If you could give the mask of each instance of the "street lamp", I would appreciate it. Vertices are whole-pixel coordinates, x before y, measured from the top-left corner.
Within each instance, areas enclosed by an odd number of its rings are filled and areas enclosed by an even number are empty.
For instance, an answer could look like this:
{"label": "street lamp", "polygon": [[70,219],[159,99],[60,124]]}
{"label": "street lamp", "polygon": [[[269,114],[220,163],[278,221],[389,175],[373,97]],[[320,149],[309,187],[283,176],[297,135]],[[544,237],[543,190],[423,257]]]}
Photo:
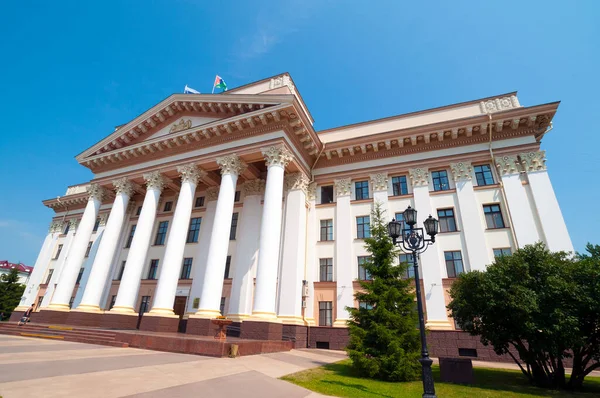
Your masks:
{"label": "street lamp", "polygon": [[[392,238],[394,245],[398,244],[405,253],[411,253],[413,257],[413,262],[418,309],[421,343],[421,356],[420,361],[422,365],[422,377],[424,392],[422,398],[436,398],[434,384],[431,367],[432,361],[429,357],[426,340],[423,309],[421,294],[417,255],[422,253],[431,245],[435,242],[435,235],[437,234],[439,221],[430,215],[424,222],[424,228],[415,228],[417,217],[417,210],[409,206],[403,213],[404,221],[409,227],[403,229],[401,223],[394,219],[388,223],[388,234]],[[424,237],[424,229],[429,238]]]}

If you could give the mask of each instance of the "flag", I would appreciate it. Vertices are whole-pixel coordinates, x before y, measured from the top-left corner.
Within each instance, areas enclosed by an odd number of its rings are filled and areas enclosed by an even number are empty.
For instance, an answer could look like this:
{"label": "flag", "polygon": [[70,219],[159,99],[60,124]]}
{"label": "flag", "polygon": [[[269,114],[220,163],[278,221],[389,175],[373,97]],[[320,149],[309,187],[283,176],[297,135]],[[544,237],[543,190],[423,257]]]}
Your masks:
{"label": "flag", "polygon": [[223,91],[227,91],[227,86],[225,82],[220,76],[216,75],[215,81],[213,87],[213,94],[215,88],[219,88],[223,90]]}
{"label": "flag", "polygon": [[185,85],[184,92],[184,94],[200,94],[200,92]]}

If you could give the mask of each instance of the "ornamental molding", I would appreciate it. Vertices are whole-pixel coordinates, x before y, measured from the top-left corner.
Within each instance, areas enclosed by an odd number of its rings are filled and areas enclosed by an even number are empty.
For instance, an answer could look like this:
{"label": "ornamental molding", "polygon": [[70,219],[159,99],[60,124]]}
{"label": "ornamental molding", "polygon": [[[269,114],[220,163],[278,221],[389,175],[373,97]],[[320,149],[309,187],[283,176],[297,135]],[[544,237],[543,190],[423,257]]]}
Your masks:
{"label": "ornamental molding", "polygon": [[76,186],[72,186],[67,188],[67,190],[65,194],[65,196],[73,195],[86,192],[89,185],[78,185]]}
{"label": "ornamental molding", "polygon": [[267,167],[276,165],[284,168],[293,160],[293,156],[291,152],[287,148],[282,145],[276,146],[271,146],[267,148],[262,148],[261,150],[266,162]]}
{"label": "ornamental molding", "polygon": [[192,124],[191,119],[186,120],[182,119],[177,123],[173,124],[169,131],[169,133],[174,133],[182,131],[188,129],[192,127]]}
{"label": "ornamental molding", "polygon": [[143,177],[146,182],[147,189],[155,189],[161,192],[168,181],[161,175],[159,171],[154,171],[147,173],[143,174]]}
{"label": "ornamental molding", "polygon": [[105,226],[107,222],[109,214],[110,213],[103,213],[99,215],[100,222],[99,223],[100,226]]}
{"label": "ornamental molding", "polygon": [[317,184],[316,182],[313,182],[309,184],[307,190],[307,199],[313,201],[311,200],[316,200]]}
{"label": "ornamental molding", "polygon": [[374,174],[370,175],[370,178],[374,193],[376,191],[383,191],[387,192],[388,188],[388,177],[387,173],[376,173],[378,174]]}
{"label": "ornamental molding", "polygon": [[291,79],[288,75],[281,75],[271,79],[269,85],[269,89],[273,89],[281,87],[288,87],[291,92],[291,93],[295,93],[295,87]]}
{"label": "ornamental molding", "polygon": [[506,155],[501,157],[496,158],[496,164],[498,171],[501,176],[507,175],[518,174],[519,170],[518,165],[519,163],[516,155],[508,156],[510,155]]}
{"label": "ornamental molding", "polygon": [[456,163],[450,163],[451,172],[453,176],[455,182],[462,181],[468,181],[472,179],[472,166],[470,162],[460,162]]}
{"label": "ornamental molding", "polygon": [[286,191],[290,191],[301,190],[306,194],[307,192],[309,181],[308,177],[302,172],[298,172],[296,173],[290,174],[286,176],[284,182],[284,186]]}
{"label": "ornamental molding", "polygon": [[250,180],[245,182],[242,187],[242,190],[244,197],[256,195],[263,195],[265,188],[265,180],[259,179]]}
{"label": "ornamental molding", "polygon": [[413,186],[428,186],[429,182],[428,178],[429,178],[428,168],[415,168],[413,169],[409,169],[409,175],[411,182]]}
{"label": "ornamental molding", "polygon": [[344,178],[342,179],[338,179],[334,180],[334,185],[336,193],[336,197],[350,196],[351,194],[351,187],[352,183],[350,178]]}
{"label": "ornamental molding", "polygon": [[193,185],[197,185],[200,180],[205,177],[207,173],[203,170],[198,167],[194,164],[186,164],[188,165],[179,166],[176,168],[181,177],[182,182],[189,182],[193,184]]}
{"label": "ornamental molding", "polygon": [[129,201],[126,211],[126,214],[133,214],[137,208],[137,206],[136,202],[132,201]]}
{"label": "ornamental molding", "polygon": [[68,220],[69,224],[70,224],[69,228],[69,232],[74,232],[76,231],[79,224],[80,220],[76,218],[73,218]]}
{"label": "ornamental molding", "polygon": [[61,221],[52,221],[49,227],[49,233],[53,233],[62,232],[64,229],[64,223]]}
{"label": "ornamental molding", "polygon": [[130,181],[127,178],[123,177],[112,182],[113,185],[117,194],[121,193],[126,195],[130,198],[134,192],[134,184]]}
{"label": "ornamental molding", "polygon": [[221,169],[221,175],[232,174],[239,175],[244,171],[247,166],[245,162],[239,158],[236,154],[232,154],[216,158],[217,163]]}
{"label": "ornamental molding", "polygon": [[210,187],[208,188],[207,188],[205,196],[207,202],[210,201],[215,201],[218,199],[219,191],[219,187]]}
{"label": "ornamental molding", "polygon": [[545,151],[540,151],[536,152],[522,153],[519,156],[524,169],[528,172],[542,171],[547,169]]}
{"label": "ornamental molding", "polygon": [[97,200],[101,202],[106,193],[104,189],[98,185],[96,184],[90,184],[87,189],[87,191],[89,195],[89,200]]}
{"label": "ornamental molding", "polygon": [[480,108],[482,113],[493,113],[510,109],[522,107],[519,103],[518,99],[514,94],[512,96],[497,98],[486,101],[480,101]]}

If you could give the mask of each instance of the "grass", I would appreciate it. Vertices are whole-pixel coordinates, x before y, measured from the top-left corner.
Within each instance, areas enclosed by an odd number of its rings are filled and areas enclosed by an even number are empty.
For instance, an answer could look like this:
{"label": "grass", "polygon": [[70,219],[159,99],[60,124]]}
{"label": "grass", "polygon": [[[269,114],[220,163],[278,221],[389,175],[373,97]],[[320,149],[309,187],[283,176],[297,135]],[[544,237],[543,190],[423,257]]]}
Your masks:
{"label": "grass", "polygon": [[[282,379],[322,394],[341,397],[364,398],[416,398],[422,396],[422,385],[421,381],[397,383],[360,378],[353,375],[349,360],[335,363],[285,376]],[[584,384],[584,391],[578,393],[541,389],[530,385],[520,371],[482,368],[474,368],[475,383],[471,385],[464,385],[439,382],[439,366],[434,366],[433,370],[437,397],[445,398],[460,397],[494,398],[529,397],[584,397],[600,397],[600,378],[586,377]]]}

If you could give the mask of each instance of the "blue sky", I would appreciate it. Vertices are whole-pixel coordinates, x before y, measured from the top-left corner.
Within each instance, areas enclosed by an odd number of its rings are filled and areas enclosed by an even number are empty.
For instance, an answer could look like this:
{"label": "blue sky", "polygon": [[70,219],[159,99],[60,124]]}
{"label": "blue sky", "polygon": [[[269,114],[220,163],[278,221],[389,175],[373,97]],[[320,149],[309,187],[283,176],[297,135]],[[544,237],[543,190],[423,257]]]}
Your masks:
{"label": "blue sky", "polygon": [[562,100],[552,131],[543,139],[542,148],[547,150],[549,171],[576,249],[582,251],[587,240],[600,244],[597,178],[600,137],[598,130],[600,51],[600,1],[409,2],[321,1],[316,0],[211,2],[209,1],[117,1],[6,2],[0,15],[0,114],[2,118],[0,149],[0,258],[33,265],[53,213],[41,204],[41,200],[63,195],[67,186],[89,180],[92,174],[73,157],[110,133],[115,126],[126,122],[174,92],[181,92],[185,84],[203,92],[209,92],[216,73],[233,87],[286,71],[291,73],[313,115],[317,130],[519,90],[519,101],[525,106]]}

